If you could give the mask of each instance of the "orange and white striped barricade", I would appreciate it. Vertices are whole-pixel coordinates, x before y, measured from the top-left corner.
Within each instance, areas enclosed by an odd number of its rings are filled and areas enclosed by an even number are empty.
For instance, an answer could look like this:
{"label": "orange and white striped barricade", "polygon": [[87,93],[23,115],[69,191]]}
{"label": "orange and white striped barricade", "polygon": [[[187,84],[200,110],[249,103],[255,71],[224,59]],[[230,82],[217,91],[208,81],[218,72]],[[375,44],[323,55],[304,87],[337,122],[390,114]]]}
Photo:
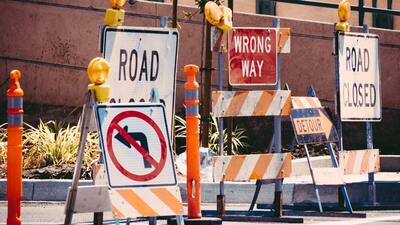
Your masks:
{"label": "orange and white striped barricade", "polygon": [[263,91],[216,91],[212,93],[212,116],[219,117],[231,117],[254,116],[289,116],[291,112],[291,92],[286,90],[265,90]]}
{"label": "orange and white striped barricade", "polygon": [[[110,190],[112,210],[114,216],[120,219],[134,217],[153,217],[175,215],[183,215],[183,206],[178,186],[173,186],[171,187],[129,188],[124,188],[112,189]],[[97,164],[94,176],[95,185],[107,185],[107,176],[104,164]]]}
{"label": "orange and white striped barricade", "polygon": [[269,179],[273,180],[278,179],[282,179],[290,176],[292,169],[292,157],[291,153],[276,153],[272,154],[256,154],[244,155],[222,156],[213,156],[213,179],[215,182],[226,181],[249,181],[262,179],[265,180]]}
{"label": "orange and white striped barricade", "polygon": [[368,200],[369,204],[376,205],[376,192],[375,181],[371,182],[370,180],[371,174],[373,178],[373,174],[380,171],[380,158],[379,149],[365,149],[367,150],[362,150],[340,151],[339,154],[339,159],[340,167],[343,171],[344,175],[357,175],[368,174],[369,185],[368,190]]}
{"label": "orange and white striped barricade", "polygon": [[[292,153],[274,153],[270,154],[255,154],[243,155],[221,156],[213,156],[213,181],[223,183],[227,181],[239,182],[260,181],[268,181],[272,183],[277,180],[283,180],[285,178],[290,176],[292,171]],[[270,222],[289,222],[298,223],[303,222],[303,218],[271,217],[252,217],[250,213],[246,213],[246,215],[221,215],[224,221],[247,221]],[[223,186],[219,188],[223,188]]]}
{"label": "orange and white striped barricade", "polygon": [[[302,97],[292,96],[292,112],[291,119],[297,143],[304,145],[306,153],[308,165],[314,186],[320,212],[323,212],[322,204],[320,199],[318,186],[335,185],[340,186],[341,193],[346,201],[346,206],[349,212],[352,212],[351,204],[348,196],[342,171],[339,167],[333,148],[332,143],[338,141],[338,137],[336,130],[327,113],[322,106],[318,98],[314,96],[300,96]],[[312,166],[307,144],[319,144],[321,143],[328,143],[328,149],[332,163],[332,167],[318,168],[314,168]],[[316,92],[310,87],[312,93]]]}

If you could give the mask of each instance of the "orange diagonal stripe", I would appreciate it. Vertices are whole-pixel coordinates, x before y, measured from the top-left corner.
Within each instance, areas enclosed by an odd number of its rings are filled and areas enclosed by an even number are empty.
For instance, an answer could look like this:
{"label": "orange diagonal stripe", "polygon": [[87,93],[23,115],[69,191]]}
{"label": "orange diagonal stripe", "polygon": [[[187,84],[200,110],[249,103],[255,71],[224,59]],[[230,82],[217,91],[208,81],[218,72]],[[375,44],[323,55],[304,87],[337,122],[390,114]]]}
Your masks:
{"label": "orange diagonal stripe", "polygon": [[291,175],[292,167],[292,162],[291,164],[292,158],[292,154],[290,153],[286,153],[283,161],[281,165],[281,167],[279,171],[278,178],[290,177],[289,176]]}
{"label": "orange diagonal stripe", "polygon": [[226,116],[234,116],[238,115],[249,93],[250,92],[243,91],[241,92],[235,92],[229,105],[227,108],[225,113],[223,114]]}
{"label": "orange diagonal stripe", "polygon": [[231,181],[235,180],[236,177],[241,168],[242,165],[246,157],[245,155],[240,155],[242,156],[232,156],[230,161],[225,171],[225,180],[227,181]]}
{"label": "orange diagonal stripe", "polygon": [[262,179],[272,159],[272,155],[270,154],[266,155],[260,155],[252,172],[250,176],[250,179]]}
{"label": "orange diagonal stripe", "polygon": [[128,189],[123,189],[119,190],[116,190],[121,196],[123,198],[144,217],[149,216],[158,216],[158,213],[153,210],[143,199],[132,190]]}
{"label": "orange diagonal stripe", "polygon": [[345,174],[351,174],[353,173],[353,169],[355,164],[356,152],[352,151],[347,154],[347,156],[348,158],[346,162],[346,169]]}
{"label": "orange diagonal stripe", "polygon": [[125,215],[117,208],[113,205],[112,206],[112,212],[113,216],[118,218],[121,219],[125,218]]}
{"label": "orange diagonal stripe", "polygon": [[154,188],[150,190],[163,202],[172,210],[174,214],[172,215],[180,215],[183,213],[183,209],[182,204],[170,191],[165,188]]}
{"label": "orange diagonal stripe", "polygon": [[360,167],[361,171],[359,171],[363,174],[364,173],[368,173],[369,163],[369,159],[371,156],[371,151],[369,150],[363,152],[363,156],[361,164],[361,169]]}
{"label": "orange diagonal stripe", "polygon": [[291,106],[292,101],[290,101],[291,97],[290,93],[288,97],[285,101],[284,105],[281,110],[281,115],[284,116],[290,116],[291,114],[292,104]]}
{"label": "orange diagonal stripe", "polygon": [[263,92],[253,112],[254,117],[255,116],[258,115],[265,115],[268,110],[273,98],[274,94],[273,92],[263,91]]}

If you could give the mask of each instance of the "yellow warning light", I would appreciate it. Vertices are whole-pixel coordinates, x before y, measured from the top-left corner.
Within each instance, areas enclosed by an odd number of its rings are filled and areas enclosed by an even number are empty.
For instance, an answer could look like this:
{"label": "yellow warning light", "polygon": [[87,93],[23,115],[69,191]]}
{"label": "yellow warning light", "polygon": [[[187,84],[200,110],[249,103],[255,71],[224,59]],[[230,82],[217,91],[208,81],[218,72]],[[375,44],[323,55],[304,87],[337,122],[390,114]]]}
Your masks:
{"label": "yellow warning light", "polygon": [[222,17],[222,15],[221,11],[219,7],[215,2],[211,1],[208,1],[204,7],[204,13],[206,18],[209,23],[213,25],[217,25],[219,24]]}
{"label": "yellow warning light", "polygon": [[339,21],[336,25],[336,30],[338,31],[349,32],[350,30],[350,26],[348,21],[350,17],[351,10],[351,6],[348,0],[341,0],[339,3],[338,9],[338,13]]}
{"label": "yellow warning light", "polygon": [[232,17],[232,11],[230,8],[223,6],[219,6],[222,16],[220,23],[218,23],[217,27],[221,29],[221,30],[228,31],[232,29],[233,28]]}
{"label": "yellow warning light", "polygon": [[109,63],[103,58],[101,57],[97,57],[93,59],[92,59],[89,64],[87,69],[87,73],[89,80],[93,83],[88,85],[88,90],[94,90],[95,92],[96,100],[99,102],[108,102],[109,100],[109,86],[104,84],[107,81],[110,67]]}
{"label": "yellow warning light", "polygon": [[115,9],[120,9],[125,5],[126,1],[127,0],[109,0],[110,3],[112,8]]}

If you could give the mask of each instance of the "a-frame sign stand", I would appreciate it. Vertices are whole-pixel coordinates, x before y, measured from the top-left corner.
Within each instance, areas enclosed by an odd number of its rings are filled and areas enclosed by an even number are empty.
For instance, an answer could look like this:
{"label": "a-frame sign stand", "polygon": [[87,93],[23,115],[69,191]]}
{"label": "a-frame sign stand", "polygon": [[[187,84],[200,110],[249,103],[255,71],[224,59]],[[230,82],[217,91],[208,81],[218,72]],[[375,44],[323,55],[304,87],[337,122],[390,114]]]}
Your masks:
{"label": "a-frame sign stand", "polygon": [[[71,224],[73,215],[75,213],[94,212],[94,224],[103,224],[103,211],[111,211],[111,203],[108,191],[108,186],[102,185],[78,187],[82,167],[87,135],[90,130],[90,123],[94,108],[96,104],[95,91],[90,89],[86,94],[86,98],[82,113],[80,129],[80,139],[72,183],[67,196],[65,214],[64,225],[68,225]],[[96,195],[94,198],[90,198],[94,195]]]}

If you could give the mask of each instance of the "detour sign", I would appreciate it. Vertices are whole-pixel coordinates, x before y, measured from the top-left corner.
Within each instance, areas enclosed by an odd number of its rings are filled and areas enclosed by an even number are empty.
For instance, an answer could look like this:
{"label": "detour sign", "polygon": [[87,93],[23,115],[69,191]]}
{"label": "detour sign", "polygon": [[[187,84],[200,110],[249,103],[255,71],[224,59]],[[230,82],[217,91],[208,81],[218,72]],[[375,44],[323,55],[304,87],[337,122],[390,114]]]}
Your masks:
{"label": "detour sign", "polygon": [[292,109],[292,114],[291,118],[293,127],[295,132],[297,143],[302,144],[319,143],[334,142],[338,140],[336,130],[326,112],[323,108],[309,108],[305,109]]}

